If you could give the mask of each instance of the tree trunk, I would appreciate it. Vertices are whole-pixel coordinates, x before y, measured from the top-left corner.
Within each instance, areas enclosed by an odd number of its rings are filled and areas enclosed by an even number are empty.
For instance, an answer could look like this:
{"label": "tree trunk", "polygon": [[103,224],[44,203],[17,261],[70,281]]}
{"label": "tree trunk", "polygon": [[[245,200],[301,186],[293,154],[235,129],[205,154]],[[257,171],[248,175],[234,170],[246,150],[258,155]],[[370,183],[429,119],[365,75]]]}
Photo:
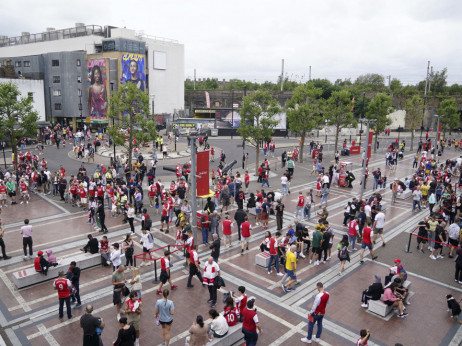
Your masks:
{"label": "tree trunk", "polygon": [[376,153],[377,149],[378,133],[378,131],[376,131],[375,134],[374,150],[374,153]]}
{"label": "tree trunk", "polygon": [[255,176],[258,176],[259,158],[259,153],[260,145],[259,141],[256,141],[256,155],[255,172]]}
{"label": "tree trunk", "polygon": [[413,150],[414,134],[414,129],[411,129],[411,144],[410,148],[411,152]]}
{"label": "tree trunk", "polygon": [[306,131],[303,131],[301,137],[301,145],[299,158],[299,162],[302,163],[303,163],[304,144],[305,142]]}
{"label": "tree trunk", "polygon": [[339,125],[336,125],[336,132],[335,139],[334,154],[337,150],[338,146],[339,128]]}

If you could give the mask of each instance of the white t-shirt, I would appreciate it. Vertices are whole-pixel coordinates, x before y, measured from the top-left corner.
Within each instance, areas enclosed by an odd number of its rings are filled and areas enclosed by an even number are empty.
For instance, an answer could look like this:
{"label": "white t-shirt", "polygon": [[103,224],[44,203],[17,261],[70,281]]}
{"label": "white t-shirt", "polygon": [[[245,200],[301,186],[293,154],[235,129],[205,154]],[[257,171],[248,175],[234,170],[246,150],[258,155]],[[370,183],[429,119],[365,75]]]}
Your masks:
{"label": "white t-shirt", "polygon": [[376,216],[375,218],[376,226],[374,227],[378,228],[382,228],[384,227],[385,219],[385,214],[383,212],[379,212]]}
{"label": "white t-shirt", "polygon": [[281,177],[281,183],[282,185],[286,185],[288,180],[286,176],[285,175]]}
{"label": "white t-shirt", "polygon": [[370,219],[371,215],[371,207],[370,205],[366,205],[364,209],[364,211],[366,215],[366,217],[369,217]]}
{"label": "white t-shirt", "polygon": [[422,196],[422,192],[419,190],[414,190],[413,195],[413,200],[418,201],[420,201]]}
{"label": "white t-shirt", "polygon": [[212,320],[211,324],[211,328],[215,333],[219,335],[223,335],[227,333],[229,329],[229,327],[227,321],[225,317],[221,315],[218,316],[218,317]]}

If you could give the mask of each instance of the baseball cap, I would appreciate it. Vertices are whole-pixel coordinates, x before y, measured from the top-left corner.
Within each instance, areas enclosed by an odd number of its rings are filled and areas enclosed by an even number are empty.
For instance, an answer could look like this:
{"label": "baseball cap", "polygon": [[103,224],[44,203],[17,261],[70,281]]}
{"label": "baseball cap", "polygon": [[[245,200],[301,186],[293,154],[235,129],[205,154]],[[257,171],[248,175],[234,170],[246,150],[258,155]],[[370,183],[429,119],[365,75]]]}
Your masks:
{"label": "baseball cap", "polygon": [[43,255],[43,251],[38,251],[38,256],[42,256]]}
{"label": "baseball cap", "polygon": [[394,263],[401,263],[401,260],[398,258],[394,260]]}

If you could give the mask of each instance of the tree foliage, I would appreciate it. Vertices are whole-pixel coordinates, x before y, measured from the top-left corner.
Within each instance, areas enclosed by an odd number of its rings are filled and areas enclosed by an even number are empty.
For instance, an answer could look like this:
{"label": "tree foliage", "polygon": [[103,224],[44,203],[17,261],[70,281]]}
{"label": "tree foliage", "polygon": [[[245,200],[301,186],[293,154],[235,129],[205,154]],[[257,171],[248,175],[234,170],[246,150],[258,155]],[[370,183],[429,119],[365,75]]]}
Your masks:
{"label": "tree foliage", "polygon": [[339,91],[334,91],[331,96],[328,100],[325,114],[325,118],[330,126],[334,126],[336,131],[335,138],[335,148],[339,147],[338,146],[338,138],[340,129],[345,128],[352,127],[356,126],[356,122],[354,118],[353,113],[351,110],[353,108],[353,104],[350,92],[346,90],[341,90]]}
{"label": "tree foliage", "polygon": [[393,94],[399,93],[403,86],[400,80],[396,78],[393,78],[390,83],[390,89]]}
{"label": "tree foliage", "polygon": [[134,145],[133,140],[136,139],[137,145],[152,140],[156,137],[156,131],[155,122],[149,118],[149,94],[140,90],[132,83],[126,83],[120,86],[117,92],[113,94],[110,100],[110,110],[109,117],[114,120],[114,126],[107,129],[108,133],[116,145],[124,146],[128,151],[128,162],[130,169]]}
{"label": "tree foliage", "polygon": [[446,130],[452,131],[450,130],[459,127],[460,119],[456,102],[453,98],[449,98],[442,101],[438,109],[438,114],[443,116],[440,119],[440,123],[442,128],[445,135]]}
{"label": "tree foliage", "polygon": [[3,139],[11,141],[11,144],[15,160],[14,164],[17,169],[17,150],[18,140],[23,137],[35,137],[37,129],[37,122],[39,119],[37,111],[33,108],[33,100],[29,97],[23,97],[15,84],[10,82],[8,83],[0,83],[0,134]]}
{"label": "tree foliage", "polygon": [[293,97],[286,102],[287,110],[287,118],[290,131],[294,132],[301,137],[300,162],[303,162],[303,151],[306,134],[318,126],[323,120],[321,116],[325,102],[321,97],[323,90],[320,88],[315,88],[312,82],[310,82],[305,85],[297,87],[294,91]]}
{"label": "tree foliage", "polygon": [[384,78],[382,75],[373,73],[369,73],[369,74],[362,75],[357,78],[354,83],[354,85],[362,90],[367,91],[383,91],[385,88]]}
{"label": "tree foliage", "polygon": [[270,140],[274,130],[273,128],[279,123],[275,120],[275,116],[280,110],[279,103],[273,98],[269,92],[262,91],[258,91],[243,98],[240,114],[241,119],[239,127],[237,131],[244,141],[249,141],[255,145],[256,151],[256,172],[259,165],[259,153],[262,142]]}
{"label": "tree foliage", "polygon": [[414,133],[415,129],[420,128],[424,115],[423,113],[424,109],[424,103],[422,97],[415,95],[408,99],[407,98],[406,107],[406,114],[405,119],[407,127],[411,130],[411,150],[413,150]]}
{"label": "tree foliage", "polygon": [[371,123],[371,127],[375,132],[375,139],[374,152],[376,152],[378,138],[378,134],[384,130],[388,126],[393,122],[387,116],[392,110],[392,101],[391,97],[385,94],[381,93],[376,95],[371,101],[368,106],[367,111],[365,115],[367,119],[375,119],[375,122]]}

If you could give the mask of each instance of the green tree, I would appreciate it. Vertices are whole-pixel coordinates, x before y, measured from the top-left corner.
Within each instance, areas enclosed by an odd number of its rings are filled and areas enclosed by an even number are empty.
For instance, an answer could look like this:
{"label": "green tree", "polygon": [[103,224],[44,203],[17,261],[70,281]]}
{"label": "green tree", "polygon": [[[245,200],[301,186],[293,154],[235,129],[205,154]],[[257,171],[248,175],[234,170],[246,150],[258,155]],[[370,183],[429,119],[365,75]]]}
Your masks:
{"label": "green tree", "polygon": [[354,84],[362,90],[367,91],[383,91],[385,88],[384,78],[382,75],[376,74],[366,74],[358,77],[354,83]]}
{"label": "green tree", "polygon": [[323,106],[325,102],[321,97],[323,90],[320,88],[315,88],[312,83],[307,83],[306,85],[297,87],[294,91],[294,93],[291,99],[287,101],[286,105],[288,109],[287,112],[287,118],[290,130],[300,136],[301,140],[300,157],[300,162],[303,163],[304,146],[306,134],[319,125],[322,119]]}
{"label": "green tree", "polygon": [[378,134],[384,130],[388,126],[393,122],[387,116],[392,110],[392,99],[387,95],[382,93],[376,95],[369,104],[366,114],[366,118],[371,119],[375,119],[375,122],[371,123],[371,127],[375,132],[375,137],[374,152],[376,152],[378,138]]}
{"label": "green tree", "polygon": [[403,86],[400,80],[396,78],[393,78],[390,83],[390,89],[393,94],[395,94],[399,92],[402,88]]}
{"label": "green tree", "polygon": [[270,140],[278,121],[273,118],[280,110],[279,103],[273,98],[269,92],[261,91],[257,91],[243,98],[242,105],[240,112],[240,124],[237,131],[244,141],[249,141],[254,144],[256,151],[256,173],[257,175],[259,164],[259,153],[262,142]]}
{"label": "green tree", "polygon": [[155,122],[149,118],[149,94],[140,90],[132,83],[126,83],[120,86],[117,92],[110,97],[110,109],[109,118],[114,119],[114,126],[107,129],[107,131],[116,145],[122,146],[128,150],[128,162],[130,170],[132,169],[132,157],[134,145],[134,141],[136,138],[137,146],[144,142],[152,140],[156,137],[156,131]]}
{"label": "green tree", "polygon": [[322,97],[322,98],[326,100],[330,98],[332,93],[332,92],[341,90],[341,87],[337,85],[333,85],[329,80],[325,79],[314,79],[310,82],[314,84],[312,85],[317,88],[321,88],[323,90]]}
{"label": "green tree", "polygon": [[406,107],[406,112],[405,119],[407,127],[411,130],[411,145],[410,149],[412,152],[413,148],[414,135],[415,129],[420,127],[424,116],[423,112],[424,110],[424,103],[422,97],[415,95],[408,99],[407,98]]}
{"label": "green tree", "polygon": [[351,110],[353,108],[353,104],[350,92],[346,90],[342,90],[338,91],[334,91],[331,96],[328,100],[325,114],[325,118],[328,122],[328,125],[335,127],[335,145],[334,149],[338,147],[338,138],[340,129],[345,128],[356,126],[356,122],[354,118],[353,113]]}
{"label": "green tree", "polygon": [[433,72],[430,76],[430,80],[431,82],[430,87],[430,91],[433,93],[444,93],[447,83],[447,68],[442,69],[444,70]]}
{"label": "green tree", "polygon": [[37,111],[33,108],[33,100],[29,97],[22,97],[18,87],[14,84],[10,82],[8,83],[0,83],[0,135],[6,140],[10,140],[15,160],[14,161],[14,166],[17,170],[17,150],[18,140],[23,137],[35,137],[37,129],[37,122],[39,119]]}
{"label": "green tree", "polygon": [[460,123],[460,119],[456,102],[453,98],[449,98],[442,101],[439,106],[438,110],[438,114],[443,116],[440,119],[440,123],[443,130],[444,137],[447,129],[451,133],[451,129],[458,128]]}

